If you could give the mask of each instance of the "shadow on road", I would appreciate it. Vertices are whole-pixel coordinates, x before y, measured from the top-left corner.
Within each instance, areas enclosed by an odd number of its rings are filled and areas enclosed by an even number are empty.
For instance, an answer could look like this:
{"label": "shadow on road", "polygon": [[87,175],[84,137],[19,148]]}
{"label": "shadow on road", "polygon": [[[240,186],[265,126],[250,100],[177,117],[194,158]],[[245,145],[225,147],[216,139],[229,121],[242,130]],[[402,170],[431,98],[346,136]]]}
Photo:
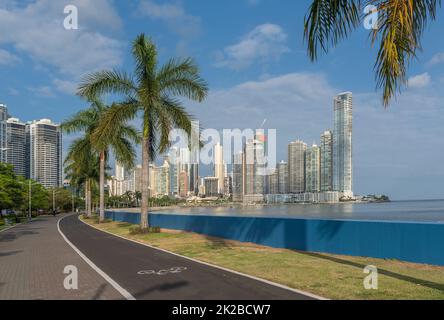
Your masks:
{"label": "shadow on road", "polygon": [[4,252],[0,252],[0,257],[4,257],[13,255],[23,252],[23,250],[15,250],[17,251]]}
{"label": "shadow on road", "polygon": [[170,283],[166,283],[161,285],[157,285],[147,289],[139,292],[134,295],[137,299],[139,297],[143,298],[143,296],[156,291],[162,291],[160,292],[170,291],[183,287],[188,286],[190,282],[184,281],[177,281],[179,282]]}

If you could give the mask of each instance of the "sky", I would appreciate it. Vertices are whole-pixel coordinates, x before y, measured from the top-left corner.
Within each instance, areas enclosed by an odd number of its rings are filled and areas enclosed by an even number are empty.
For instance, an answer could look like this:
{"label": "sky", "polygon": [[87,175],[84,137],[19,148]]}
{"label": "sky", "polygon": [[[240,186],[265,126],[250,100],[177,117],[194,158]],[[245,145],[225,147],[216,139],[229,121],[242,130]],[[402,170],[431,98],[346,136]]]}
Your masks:
{"label": "sky", "polygon": [[[444,198],[444,89],[444,43],[443,38],[444,16],[441,8],[435,22],[427,27],[423,40],[423,49],[409,67],[408,84],[387,110],[382,106],[380,92],[376,91],[373,68],[376,52],[368,39],[369,31],[362,27],[313,64],[308,58],[303,39],[303,20],[309,6],[310,0],[213,0],[134,0],[130,1],[94,0],[0,0],[0,103],[7,103],[10,114],[24,121],[45,118],[60,122],[88,105],[74,94],[78,83],[85,74],[93,71],[116,68],[130,71],[133,66],[130,53],[131,41],[142,32],[151,37],[158,46],[160,64],[173,57],[193,57],[200,67],[202,75],[211,88],[208,98],[201,104],[186,102],[188,109],[198,119],[204,128],[227,129],[258,128],[266,118],[265,129],[277,129],[278,160],[287,159],[287,144],[299,138],[310,144],[319,142],[321,133],[333,126],[333,96],[341,92],[352,91],[354,98],[354,129],[353,134],[354,190],[356,194],[387,194],[394,199],[431,199]],[[63,27],[64,7],[72,3],[78,8],[79,30],[67,30]],[[65,150],[74,137],[64,137]]]}

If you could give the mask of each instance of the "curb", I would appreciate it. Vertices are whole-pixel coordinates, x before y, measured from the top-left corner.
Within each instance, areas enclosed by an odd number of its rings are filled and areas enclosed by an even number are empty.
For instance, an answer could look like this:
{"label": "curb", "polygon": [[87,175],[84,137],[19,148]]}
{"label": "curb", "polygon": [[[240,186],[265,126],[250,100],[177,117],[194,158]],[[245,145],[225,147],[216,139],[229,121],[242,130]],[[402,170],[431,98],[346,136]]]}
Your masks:
{"label": "curb", "polygon": [[179,257],[201,264],[214,268],[228,272],[248,278],[277,287],[312,298],[318,300],[331,300],[326,298],[313,294],[300,290],[296,289],[274,282],[260,278],[240,272],[223,267],[212,264],[178,254],[167,250],[152,246],[142,242],[135,240],[126,238],[122,236],[114,234],[108,231],[102,230],[95,226],[87,223],[82,220],[79,215],[78,217],[79,221],[92,228],[107,234],[141,245]]}

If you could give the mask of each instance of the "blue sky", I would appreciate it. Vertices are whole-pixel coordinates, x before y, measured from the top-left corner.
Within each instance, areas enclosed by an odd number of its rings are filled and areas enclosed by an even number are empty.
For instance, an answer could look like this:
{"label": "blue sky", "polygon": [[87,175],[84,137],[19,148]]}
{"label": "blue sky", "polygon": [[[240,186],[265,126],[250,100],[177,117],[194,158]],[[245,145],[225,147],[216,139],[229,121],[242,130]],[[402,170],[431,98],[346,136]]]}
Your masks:
{"label": "blue sky", "polygon": [[[83,74],[95,70],[115,67],[130,70],[132,65],[129,50],[130,41],[141,32],[151,36],[158,46],[161,62],[175,56],[193,56],[198,63],[211,89],[208,100],[199,105],[188,103],[189,110],[208,128],[255,128],[268,118],[266,127],[278,129],[278,160],[286,158],[286,145],[291,141],[300,138],[310,144],[318,141],[322,131],[332,127],[332,99],[335,93],[351,90],[354,94],[354,188],[357,194],[386,193],[397,199],[444,198],[444,139],[444,45],[443,39],[444,15],[439,11],[438,20],[427,28],[423,42],[423,50],[413,62],[409,71],[409,85],[387,111],[381,106],[379,94],[375,92],[373,66],[376,50],[370,46],[367,29],[360,28],[348,39],[314,64],[308,60],[302,38],[303,18],[311,1],[240,0],[214,1],[201,0],[179,1],[142,0],[126,1],[89,0],[52,1],[48,0],[0,0],[0,102],[7,104],[12,115],[25,121],[40,118],[51,118],[58,123],[86,105],[74,95],[77,82]],[[66,4],[73,4],[79,7],[79,30],[66,31],[63,27],[63,9]],[[66,137],[66,146],[73,137]]]}

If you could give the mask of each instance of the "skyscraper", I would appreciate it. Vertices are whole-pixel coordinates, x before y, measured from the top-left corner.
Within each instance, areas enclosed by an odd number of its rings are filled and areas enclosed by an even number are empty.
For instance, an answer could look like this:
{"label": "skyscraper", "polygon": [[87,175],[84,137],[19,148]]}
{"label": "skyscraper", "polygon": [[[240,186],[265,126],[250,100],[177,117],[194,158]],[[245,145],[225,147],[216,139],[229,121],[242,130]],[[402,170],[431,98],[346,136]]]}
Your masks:
{"label": "skyscraper", "polygon": [[7,136],[7,163],[13,165],[13,169],[16,174],[26,178],[27,157],[26,140],[26,125],[15,118],[11,118],[7,120],[7,130],[6,128]]}
{"label": "skyscraper", "polygon": [[281,161],[278,165],[277,171],[278,173],[278,193],[283,194],[289,193],[288,192],[288,163],[284,161]]}
{"label": "skyscraper", "polygon": [[223,147],[219,144],[221,143],[217,143],[214,148],[214,175],[218,180],[218,193],[220,194],[224,194],[224,188],[225,168],[224,164]]}
{"label": "skyscraper", "polygon": [[268,175],[268,194],[278,194],[279,192],[279,171],[277,167],[275,171],[273,174]]}
{"label": "skyscraper", "polygon": [[288,147],[288,175],[289,179],[288,184],[288,193],[303,193],[305,190],[305,152],[308,145],[302,141],[298,140],[297,141],[291,142]]}
{"label": "skyscraper", "polygon": [[8,117],[7,106],[3,104],[0,104],[0,162],[4,162],[3,163],[7,162],[7,128],[7,121]]}
{"label": "skyscraper", "polygon": [[307,149],[305,153],[305,161],[306,165],[305,174],[305,185],[306,183],[305,190],[306,192],[315,193],[320,191],[320,149],[317,145],[313,145],[313,146]]}
{"label": "skyscraper", "polygon": [[353,109],[352,94],[351,92],[346,92],[340,94],[334,98],[334,120],[333,143],[333,190],[341,192],[344,196],[353,197],[352,184],[352,113]]}
{"label": "skyscraper", "polygon": [[321,172],[320,176],[321,182],[321,192],[326,192],[333,191],[333,147],[332,143],[333,139],[332,132],[330,131],[325,131],[321,136],[320,154],[321,162]]}
{"label": "skyscraper", "polygon": [[242,152],[233,155],[232,174],[233,181],[232,182],[233,201],[236,202],[243,202],[244,188],[244,155]]}
{"label": "skyscraper", "polygon": [[29,152],[30,166],[30,178],[40,183],[46,188],[59,187],[62,185],[62,135],[60,126],[55,124],[50,120],[46,119],[32,122],[31,124],[27,125],[27,133],[29,136],[29,141],[28,139],[30,154]]}
{"label": "skyscraper", "polygon": [[250,139],[245,145],[244,150],[246,163],[245,166],[245,195],[264,195],[265,191],[265,177],[264,172],[265,164],[261,163],[261,156],[263,156],[265,151],[264,148],[264,142],[256,137],[254,139]]}

